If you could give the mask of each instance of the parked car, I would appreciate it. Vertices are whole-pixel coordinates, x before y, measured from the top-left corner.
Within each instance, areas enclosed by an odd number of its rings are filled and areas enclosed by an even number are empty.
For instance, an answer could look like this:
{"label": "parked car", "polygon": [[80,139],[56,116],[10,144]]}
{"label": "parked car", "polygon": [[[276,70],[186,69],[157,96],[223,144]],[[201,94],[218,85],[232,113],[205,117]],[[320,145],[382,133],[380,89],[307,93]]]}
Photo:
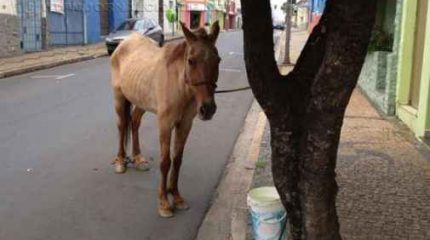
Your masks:
{"label": "parked car", "polygon": [[273,29],[281,30],[281,31],[285,30],[285,24],[280,22],[276,23],[273,24]]}
{"label": "parked car", "polygon": [[111,55],[119,44],[123,40],[133,33],[136,32],[151,38],[155,41],[161,46],[163,45],[164,41],[164,36],[162,28],[154,21],[148,18],[141,18],[137,19],[133,18],[134,19],[128,19],[119,26],[116,30],[112,32],[107,36],[105,40],[107,49],[109,55]]}

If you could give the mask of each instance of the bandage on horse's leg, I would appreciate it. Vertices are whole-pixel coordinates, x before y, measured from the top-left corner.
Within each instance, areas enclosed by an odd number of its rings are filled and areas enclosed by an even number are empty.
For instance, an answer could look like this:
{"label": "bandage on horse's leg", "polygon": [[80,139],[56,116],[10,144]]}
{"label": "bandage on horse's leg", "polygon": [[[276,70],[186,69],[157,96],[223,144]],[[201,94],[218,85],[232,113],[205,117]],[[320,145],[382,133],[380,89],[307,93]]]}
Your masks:
{"label": "bandage on horse's leg", "polygon": [[123,96],[118,96],[115,100],[115,109],[118,117],[117,124],[119,134],[118,141],[119,139],[118,146],[118,150],[117,157],[114,161],[115,167],[115,173],[124,173],[126,170],[126,144],[128,132],[129,122],[128,120],[130,112],[130,104]]}
{"label": "bandage on horse's leg", "polygon": [[148,163],[141,154],[139,139],[139,129],[141,122],[142,117],[145,112],[145,111],[137,107],[134,107],[132,114],[131,125],[132,123],[132,138],[133,144],[132,142],[133,161],[135,168],[139,170],[149,170],[149,166]]}

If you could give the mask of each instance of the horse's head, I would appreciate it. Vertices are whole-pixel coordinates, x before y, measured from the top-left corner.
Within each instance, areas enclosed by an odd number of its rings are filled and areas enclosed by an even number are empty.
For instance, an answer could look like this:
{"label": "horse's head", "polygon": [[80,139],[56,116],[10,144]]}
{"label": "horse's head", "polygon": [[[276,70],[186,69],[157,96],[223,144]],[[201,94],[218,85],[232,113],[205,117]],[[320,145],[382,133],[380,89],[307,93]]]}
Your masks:
{"label": "horse's head", "polygon": [[220,58],[215,44],[220,30],[218,22],[217,20],[211,27],[210,33],[208,33],[202,28],[192,32],[181,22],[181,26],[186,39],[185,66],[184,72],[186,84],[188,84],[193,91],[197,104],[197,111],[201,120],[210,120],[216,111],[216,106],[214,96],[215,90],[217,86],[216,83],[218,79]]}

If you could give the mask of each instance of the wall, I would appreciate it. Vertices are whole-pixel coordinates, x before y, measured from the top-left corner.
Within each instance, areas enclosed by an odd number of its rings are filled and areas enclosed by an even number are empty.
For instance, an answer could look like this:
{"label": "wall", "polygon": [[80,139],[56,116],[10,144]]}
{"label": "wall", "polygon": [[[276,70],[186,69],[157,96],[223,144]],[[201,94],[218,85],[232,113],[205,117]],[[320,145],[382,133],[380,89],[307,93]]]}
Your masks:
{"label": "wall", "polygon": [[111,0],[109,1],[111,8],[110,6],[109,13],[109,30],[112,31],[119,27],[121,23],[122,23],[127,19],[130,17],[129,1],[119,0]]}
{"label": "wall", "polygon": [[[174,10],[176,9],[175,1],[173,0],[164,0],[164,15],[163,13],[164,21],[164,25],[163,27],[165,34],[170,34],[172,33],[172,29],[173,27],[171,23],[169,23],[169,22],[166,15],[168,9],[170,8]],[[176,33],[177,26],[176,22],[174,28]]]}
{"label": "wall", "polygon": [[100,0],[85,0],[85,10],[86,32],[86,43],[93,43],[101,41],[101,34],[100,23],[101,25],[100,18]]}
{"label": "wall", "polygon": [[325,6],[326,0],[311,0],[311,17],[309,25],[309,31],[312,31],[313,29],[318,23],[324,10]]}
{"label": "wall", "polygon": [[294,19],[295,24],[297,28],[301,30],[305,30],[308,26],[309,18],[309,11],[307,6],[299,6],[297,10],[297,15]]}
{"label": "wall", "polygon": [[15,55],[21,53],[20,42],[19,20],[17,15],[16,0],[2,0],[0,3],[0,57],[5,57]]}
{"label": "wall", "polygon": [[[206,0],[183,0],[180,9],[181,14],[180,12],[181,17],[180,20],[184,22],[186,25],[186,26],[190,27],[190,12],[189,5],[192,4],[202,4],[206,6]],[[204,11],[199,11],[201,12],[200,17],[200,27],[203,27],[207,20],[207,12],[206,10]]]}
{"label": "wall", "polygon": [[391,0],[383,0],[378,2],[377,26],[379,24],[382,26],[391,27],[391,29],[386,29],[386,31],[393,34],[393,47],[391,52],[384,51],[368,52],[359,78],[358,85],[377,108],[385,114],[390,116],[395,114],[396,110],[396,94],[397,78],[398,58],[400,41],[402,12],[402,0],[398,0],[395,2]]}
{"label": "wall", "polygon": [[427,16],[425,22],[424,46],[417,46],[419,47],[423,47],[423,53],[420,83],[420,89],[418,107],[414,108],[409,105],[410,93],[410,88],[414,66],[414,52],[416,41],[417,19],[417,15],[419,8],[417,0],[404,0],[403,6],[404,10],[404,13],[402,21],[402,29],[400,53],[400,60],[398,65],[399,69],[398,75],[397,108],[397,115],[415,134],[419,138],[429,137],[430,125],[430,108],[429,104],[430,98],[430,71],[428,67],[430,64],[430,4],[427,4]]}

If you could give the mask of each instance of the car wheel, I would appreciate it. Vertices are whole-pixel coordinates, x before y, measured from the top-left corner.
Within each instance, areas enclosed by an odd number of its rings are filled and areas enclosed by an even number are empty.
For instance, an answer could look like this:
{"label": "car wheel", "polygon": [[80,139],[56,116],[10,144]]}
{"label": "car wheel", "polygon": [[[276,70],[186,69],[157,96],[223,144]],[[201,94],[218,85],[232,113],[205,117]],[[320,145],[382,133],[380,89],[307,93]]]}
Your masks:
{"label": "car wheel", "polygon": [[159,42],[159,46],[162,47],[164,44],[164,35],[161,35],[160,38]]}

